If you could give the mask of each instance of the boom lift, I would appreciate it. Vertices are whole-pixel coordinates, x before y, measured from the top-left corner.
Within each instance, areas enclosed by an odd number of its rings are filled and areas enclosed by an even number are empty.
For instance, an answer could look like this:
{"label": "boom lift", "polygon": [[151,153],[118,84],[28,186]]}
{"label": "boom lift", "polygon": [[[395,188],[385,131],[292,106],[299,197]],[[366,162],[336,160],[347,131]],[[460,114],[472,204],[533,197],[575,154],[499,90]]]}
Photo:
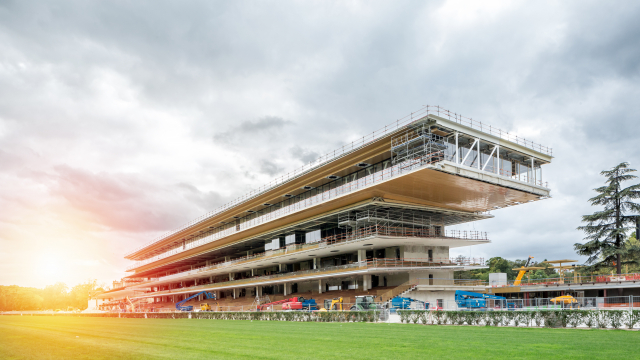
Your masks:
{"label": "boom lift", "polygon": [[176,309],[180,311],[193,311],[193,306],[182,306],[183,304],[192,299],[199,296],[200,295],[204,294],[206,299],[216,299],[215,295],[206,291],[202,291],[183,300],[175,304]]}
{"label": "boom lift", "polygon": [[292,303],[301,302],[305,301],[303,297],[292,297],[294,298],[289,298],[281,300],[263,304],[258,305],[256,310],[258,311],[262,311],[266,309],[270,306],[287,303]]}
{"label": "boom lift", "polygon": [[130,304],[131,308],[131,312],[135,312],[136,310],[135,311],[135,306],[131,299],[127,296],[128,297],[125,297],[126,302],[128,302]]}
{"label": "boom lift", "polygon": [[290,302],[286,302],[282,304],[282,310],[317,310],[317,305],[315,299],[305,299],[302,297],[298,297],[296,301]]}
{"label": "boom lift", "polygon": [[458,307],[472,309],[477,308],[487,308],[487,300],[494,300],[501,308],[505,307],[509,309],[515,309],[515,303],[508,303],[505,297],[488,294],[486,294],[457,290],[455,293],[455,300]]}

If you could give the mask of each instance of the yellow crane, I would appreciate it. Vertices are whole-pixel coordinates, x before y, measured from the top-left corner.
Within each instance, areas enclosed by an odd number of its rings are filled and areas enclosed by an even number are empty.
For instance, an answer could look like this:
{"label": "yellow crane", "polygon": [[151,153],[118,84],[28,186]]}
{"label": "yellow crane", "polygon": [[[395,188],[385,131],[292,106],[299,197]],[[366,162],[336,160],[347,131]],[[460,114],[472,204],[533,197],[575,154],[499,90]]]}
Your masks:
{"label": "yellow crane", "polygon": [[529,264],[534,257],[533,256],[529,256],[527,261],[525,265],[522,267],[521,267],[516,279],[514,282],[514,286],[516,286],[520,285],[523,277],[527,271],[527,268]]}

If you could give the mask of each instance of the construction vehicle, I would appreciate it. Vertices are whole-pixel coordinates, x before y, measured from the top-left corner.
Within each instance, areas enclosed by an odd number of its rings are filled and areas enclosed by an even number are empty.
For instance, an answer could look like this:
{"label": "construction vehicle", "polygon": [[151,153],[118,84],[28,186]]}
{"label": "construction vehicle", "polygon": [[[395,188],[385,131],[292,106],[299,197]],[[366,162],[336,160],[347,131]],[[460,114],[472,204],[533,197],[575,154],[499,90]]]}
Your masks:
{"label": "construction vehicle", "polygon": [[305,299],[302,297],[298,297],[298,301],[292,302],[286,302],[282,304],[282,310],[304,310],[309,311],[318,309],[315,299]]}
{"label": "construction vehicle", "polygon": [[211,307],[210,306],[208,303],[202,303],[200,306],[200,311],[211,311]]}
{"label": "construction vehicle", "polygon": [[515,309],[515,303],[509,303],[505,297],[488,294],[486,294],[457,290],[455,293],[455,301],[459,308],[477,309],[486,308],[493,302],[493,307],[512,309]]}
{"label": "construction vehicle", "polygon": [[[131,312],[135,312],[136,311],[135,306],[131,299],[127,296],[128,297],[125,297],[126,302],[128,302],[130,304],[131,308]],[[125,303],[125,307],[126,309],[126,305]]]}
{"label": "construction vehicle", "polygon": [[520,268],[523,270],[520,270],[514,282],[514,286],[516,286],[520,285],[523,277],[526,273],[527,272],[526,268],[527,268],[531,261],[534,257],[533,256],[529,256],[527,261],[525,265],[522,267]]}
{"label": "construction vehicle", "polygon": [[256,310],[259,311],[263,311],[274,305],[277,305],[287,303],[295,303],[300,302],[300,303],[304,302],[304,298],[302,297],[294,297],[290,298],[281,300],[258,305],[257,306]]}
{"label": "construction vehicle", "polygon": [[371,295],[366,295],[362,296],[355,296],[356,302],[350,309],[352,311],[359,311],[378,310],[382,307],[375,303],[375,296]]}
{"label": "construction vehicle", "polygon": [[397,296],[391,300],[391,308],[401,310],[411,309],[413,303],[413,307],[417,309],[428,309],[430,304],[427,302],[410,298],[402,297]]}
{"label": "construction vehicle", "polygon": [[207,299],[216,299],[215,295],[206,291],[202,291],[183,300],[175,304],[176,309],[180,311],[193,311],[193,306],[181,306],[185,303],[190,300],[199,296],[200,295],[205,295],[206,300]]}
{"label": "construction vehicle", "polygon": [[579,303],[573,296],[569,295],[564,295],[554,298],[550,299],[549,301],[555,304],[555,305],[560,304],[564,307],[568,305],[569,308],[579,308]]}
{"label": "construction vehicle", "polygon": [[343,299],[344,298],[340,297],[339,298],[329,299],[325,299],[324,302],[324,307],[319,310],[320,311],[331,311],[335,310],[342,311],[343,309]]}

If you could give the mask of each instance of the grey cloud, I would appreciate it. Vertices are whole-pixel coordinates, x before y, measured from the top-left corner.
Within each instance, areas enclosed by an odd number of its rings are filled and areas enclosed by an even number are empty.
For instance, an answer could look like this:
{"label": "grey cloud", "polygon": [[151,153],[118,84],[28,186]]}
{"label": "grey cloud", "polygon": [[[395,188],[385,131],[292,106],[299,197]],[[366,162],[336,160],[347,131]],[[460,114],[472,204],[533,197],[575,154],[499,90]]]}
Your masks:
{"label": "grey cloud", "polygon": [[291,122],[275,116],[266,116],[253,121],[250,120],[244,121],[228,130],[214,135],[214,141],[226,143],[233,143],[239,145],[244,141],[248,142],[257,140],[267,142],[271,142],[277,139],[272,136],[280,137],[277,131],[281,131],[285,126],[291,124]]}
{"label": "grey cloud", "polygon": [[[22,219],[40,219],[73,227],[61,214],[73,213],[92,226],[84,233],[91,238],[99,227],[101,239],[121,251],[140,244],[316,158],[384,126],[426,104],[441,106],[554,148],[555,161],[543,171],[552,189],[553,199],[494,212],[497,218],[468,225],[472,229],[489,231],[494,243],[460,251],[513,258],[575,257],[571,245],[583,237],[575,228],[582,214],[592,211],[586,201],[601,182],[599,171],[624,160],[640,168],[640,151],[637,142],[640,87],[638,4],[627,0],[610,3],[583,1],[498,4],[496,9],[471,2],[457,6],[454,2],[251,3],[216,1],[160,4],[156,2],[123,3],[0,1],[0,207],[13,209],[9,214],[0,210],[0,246],[20,241],[37,246],[39,239],[17,226]],[[122,266],[121,254],[113,250],[108,263]],[[104,270],[111,276],[121,273],[121,268]]]}
{"label": "grey cloud", "polygon": [[318,153],[301,147],[299,145],[295,145],[297,146],[294,146],[289,150],[291,154],[294,158],[298,159],[304,163],[309,163],[319,158],[321,156]]}

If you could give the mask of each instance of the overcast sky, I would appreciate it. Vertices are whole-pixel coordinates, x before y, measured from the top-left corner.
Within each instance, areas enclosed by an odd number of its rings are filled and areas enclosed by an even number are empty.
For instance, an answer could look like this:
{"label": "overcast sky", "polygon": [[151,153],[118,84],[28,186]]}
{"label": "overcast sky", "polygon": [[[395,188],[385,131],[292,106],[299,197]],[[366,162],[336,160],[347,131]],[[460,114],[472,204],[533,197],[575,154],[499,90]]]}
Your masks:
{"label": "overcast sky", "polygon": [[102,1],[39,2],[0,0],[0,285],[41,286],[62,280],[70,285],[93,278],[106,283],[125,275],[123,253],[311,160],[428,104],[441,106],[553,148],[554,162],[542,171],[552,190],[552,199],[495,211],[495,218],[461,227],[489,232],[493,243],[460,250],[465,255],[522,259],[532,254],[537,259],[577,258],[572,245],[582,239],[580,216],[596,210],[586,203],[602,180],[599,172],[625,160],[640,168],[640,3],[623,1],[525,2],[460,1],[312,2],[259,1],[146,2]]}

